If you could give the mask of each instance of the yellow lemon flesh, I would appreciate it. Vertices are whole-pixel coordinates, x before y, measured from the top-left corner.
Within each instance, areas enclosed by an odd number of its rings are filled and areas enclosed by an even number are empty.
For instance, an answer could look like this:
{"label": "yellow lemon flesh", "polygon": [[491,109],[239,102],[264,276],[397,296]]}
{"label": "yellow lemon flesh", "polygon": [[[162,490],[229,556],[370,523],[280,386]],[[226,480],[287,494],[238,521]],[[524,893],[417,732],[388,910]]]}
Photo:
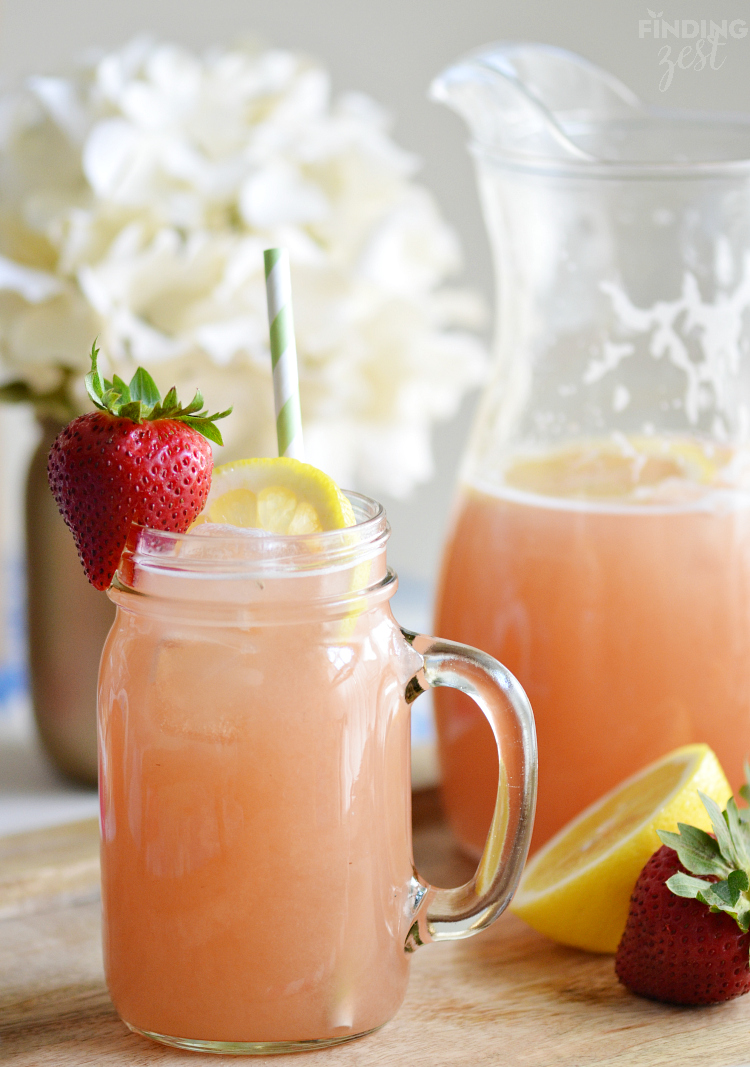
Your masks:
{"label": "yellow lemon flesh", "polygon": [[661,845],[657,830],[676,831],[678,821],[711,831],[710,821],[697,792],[705,793],[724,808],[732,792],[716,756],[705,743],[681,747],[646,768],[600,799],[569,823],[538,852],[528,864],[510,909],[536,930],[561,943],[597,952],[615,952],[625,927],[632,890],[645,863]]}
{"label": "yellow lemon flesh", "polygon": [[616,440],[592,440],[568,445],[544,455],[516,459],[505,473],[506,484],[522,490],[549,496],[595,500],[617,499],[648,503],[688,495],[722,483],[723,474],[732,458],[732,451],[727,447],[685,438],[622,436]]}
{"label": "yellow lemon flesh", "polygon": [[311,534],[355,525],[355,518],[351,504],[331,478],[313,466],[290,458],[272,458],[247,459],[225,464],[213,470],[211,489],[204,510],[192,526],[204,523],[226,524],[247,528],[258,528],[274,533],[292,535]]}

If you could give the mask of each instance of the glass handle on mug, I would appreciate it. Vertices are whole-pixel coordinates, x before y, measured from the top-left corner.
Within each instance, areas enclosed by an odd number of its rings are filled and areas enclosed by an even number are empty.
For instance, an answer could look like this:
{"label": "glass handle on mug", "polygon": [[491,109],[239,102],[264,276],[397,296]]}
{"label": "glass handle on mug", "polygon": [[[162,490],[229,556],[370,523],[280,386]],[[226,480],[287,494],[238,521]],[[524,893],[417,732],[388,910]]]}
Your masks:
{"label": "glass handle on mug", "polygon": [[523,688],[510,672],[491,656],[465,645],[415,634],[402,628],[403,636],[422,657],[424,665],[406,686],[406,700],[410,703],[429,688],[445,686],[460,690],[472,698],[485,715],[492,729],[498,749],[499,765],[498,793],[491,825],[478,868],[472,879],[462,886],[451,889],[434,888],[415,877],[413,888],[414,922],[407,937],[406,950],[413,951],[424,942],[464,938],[478,932],[492,923],[509,904],[522,873],[530,842],[536,798],[537,770],[536,736],[532,710]]}

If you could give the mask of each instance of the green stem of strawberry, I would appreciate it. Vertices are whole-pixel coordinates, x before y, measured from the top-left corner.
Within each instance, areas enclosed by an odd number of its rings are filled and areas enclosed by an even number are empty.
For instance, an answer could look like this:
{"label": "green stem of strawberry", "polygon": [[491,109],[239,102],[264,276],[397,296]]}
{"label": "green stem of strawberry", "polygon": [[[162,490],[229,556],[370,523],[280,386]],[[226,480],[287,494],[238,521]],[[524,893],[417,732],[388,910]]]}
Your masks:
{"label": "green stem of strawberry", "polygon": [[196,390],[193,400],[185,407],[180,404],[173,386],[163,400],[154,380],[144,368],[139,367],[128,385],[116,375],[110,381],[101,377],[98,368],[99,349],[94,341],[91,352],[91,369],[85,377],[85,384],[89,397],[97,408],[112,415],[128,419],[137,424],[164,419],[172,420],[184,423],[209,440],[219,445],[223,444],[222,436],[215,422],[230,415],[232,408],[210,415],[204,408],[204,401],[200,390]]}
{"label": "green stem of strawberry", "polygon": [[[675,850],[681,863],[691,874],[677,873],[667,880],[666,884],[675,896],[696,899],[707,906],[711,912],[724,912],[733,918],[742,932],[747,933],[750,928],[750,808],[738,808],[734,798],[730,798],[723,813],[712,799],[700,793],[701,800],[710,818],[714,833],[710,834],[693,826],[678,823],[679,834],[659,830],[659,837],[664,844]],[[745,801],[750,801],[750,765],[745,764],[746,783],[739,791]],[[699,875],[710,876],[709,881]]]}

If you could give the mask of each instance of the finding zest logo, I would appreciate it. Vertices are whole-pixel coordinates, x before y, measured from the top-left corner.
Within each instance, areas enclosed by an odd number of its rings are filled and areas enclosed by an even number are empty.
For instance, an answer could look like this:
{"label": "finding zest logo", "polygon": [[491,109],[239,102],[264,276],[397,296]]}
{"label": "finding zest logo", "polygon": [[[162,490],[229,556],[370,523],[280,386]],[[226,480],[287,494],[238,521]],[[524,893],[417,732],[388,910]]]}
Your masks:
{"label": "finding zest logo", "polygon": [[[658,87],[665,92],[671,85],[676,69],[700,71],[707,67],[716,70],[723,66],[727,56],[720,51],[727,46],[729,38],[742,39],[748,34],[748,25],[744,19],[722,19],[719,23],[712,19],[664,19],[664,11],[657,12],[647,9],[649,18],[639,20],[639,38],[676,42],[663,44],[659,51],[659,66],[665,68]],[[676,41],[689,41],[680,47]]]}

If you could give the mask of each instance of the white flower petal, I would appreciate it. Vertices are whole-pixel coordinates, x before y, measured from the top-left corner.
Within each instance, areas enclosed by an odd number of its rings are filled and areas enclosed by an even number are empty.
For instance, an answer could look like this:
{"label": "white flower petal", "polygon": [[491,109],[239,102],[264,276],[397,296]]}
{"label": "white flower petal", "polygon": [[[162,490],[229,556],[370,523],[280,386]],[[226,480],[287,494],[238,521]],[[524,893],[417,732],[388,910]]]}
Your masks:
{"label": "white flower petal", "polygon": [[435,287],[448,274],[455,273],[460,265],[460,247],[453,231],[442,221],[433,198],[423,190],[411,190],[409,196],[377,227],[363,252],[359,267],[361,274],[383,288],[400,294],[425,292]]}
{"label": "white flower petal", "polygon": [[268,229],[283,224],[298,224],[314,222],[323,219],[328,213],[328,202],[320,187],[311,182],[307,181],[287,167],[279,165],[266,168],[249,178],[240,191],[239,206],[242,217],[249,225],[261,229]]}
{"label": "white flower petal", "polygon": [[[265,332],[260,330],[257,317],[244,317],[221,322],[210,323],[197,328],[193,335],[196,342],[218,366],[227,365],[239,352],[267,348]],[[266,356],[270,361],[270,354],[264,352]]]}
{"label": "white flower petal", "polygon": [[76,143],[82,143],[90,123],[90,117],[80,98],[76,86],[62,78],[40,77],[30,77],[27,82],[30,88],[59,127]]}
{"label": "white flower petal", "polygon": [[0,256],[0,290],[9,290],[17,293],[30,303],[41,303],[62,292],[65,288],[62,280],[49,273],[27,267],[7,258]]}
{"label": "white flower petal", "polygon": [[114,118],[97,123],[91,131],[84,145],[82,162],[85,175],[95,193],[102,198],[116,195],[132,165],[133,157],[139,148],[139,138],[138,133],[131,123],[122,118]]}
{"label": "white flower petal", "polygon": [[138,76],[154,47],[154,42],[150,36],[143,35],[134,39],[119,50],[101,58],[96,65],[95,76],[97,88],[108,102],[116,106],[119,104],[123,92],[130,81]]}
{"label": "white flower petal", "polygon": [[[389,114],[367,97],[353,92],[331,102],[329,76],[323,68],[289,51],[239,48],[198,57],[180,47],[142,38],[109,55],[88,59],[71,78],[38,78],[0,100],[0,238],[7,257],[0,260],[0,378],[21,376],[38,384],[58,382],[60,365],[83,366],[96,333],[111,371],[129,377],[137,361],[151,368],[163,390],[175,383],[186,396],[199,384],[211,407],[234,403],[237,414],[225,427],[229,454],[274,454],[275,440],[262,249],[284,245],[290,253],[303,416],[309,456],[345,484],[404,496],[432,473],[430,434],[435,421],[452,415],[465,392],[480,382],[487,364],[483,346],[464,330],[482,322],[477,297],[445,285],[461,261],[458,244],[429,193],[413,180],[417,159],[391,140]],[[77,402],[83,398],[80,378],[73,388]]]}
{"label": "white flower petal", "polygon": [[91,342],[98,332],[99,321],[78,293],[65,293],[41,304],[27,305],[15,318],[8,331],[4,347],[6,360],[9,365],[18,368],[35,366],[38,382],[43,368],[50,372],[62,365],[72,367],[84,372],[89,368],[88,354]]}

